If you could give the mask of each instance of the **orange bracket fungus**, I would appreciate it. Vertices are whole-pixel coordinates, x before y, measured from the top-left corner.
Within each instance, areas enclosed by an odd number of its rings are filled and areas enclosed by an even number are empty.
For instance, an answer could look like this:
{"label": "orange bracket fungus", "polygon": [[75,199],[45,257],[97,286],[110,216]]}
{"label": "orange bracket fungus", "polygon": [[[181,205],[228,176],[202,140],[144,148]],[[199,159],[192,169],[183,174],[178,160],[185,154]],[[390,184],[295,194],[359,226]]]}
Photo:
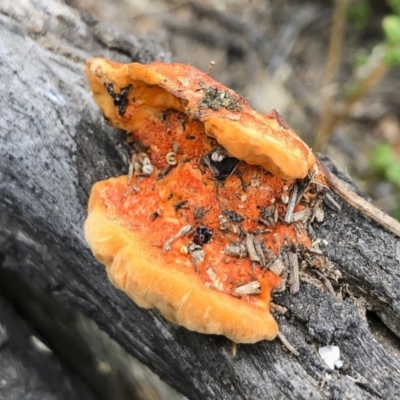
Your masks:
{"label": "orange bracket fungus", "polygon": [[281,268],[272,268],[285,245],[305,249],[311,246],[304,223],[293,223],[295,215],[306,214],[306,207],[299,199],[307,186],[317,192],[321,186],[310,183],[311,179],[334,188],[337,182],[277,112],[266,115],[253,111],[245,100],[204,73],[188,65],[156,62],[148,65],[135,63],[124,65],[102,59],[90,59],[87,64],[86,71],[94,98],[105,117],[112,125],[129,133],[132,155],[128,175],[95,183],[90,196],[88,216],[85,225],[85,235],[95,257],[106,266],[110,280],[142,308],[157,308],[168,320],[198,332],[224,335],[238,343],[252,343],[263,339],[272,340],[278,335],[278,326],[270,312],[271,290],[282,286]]}

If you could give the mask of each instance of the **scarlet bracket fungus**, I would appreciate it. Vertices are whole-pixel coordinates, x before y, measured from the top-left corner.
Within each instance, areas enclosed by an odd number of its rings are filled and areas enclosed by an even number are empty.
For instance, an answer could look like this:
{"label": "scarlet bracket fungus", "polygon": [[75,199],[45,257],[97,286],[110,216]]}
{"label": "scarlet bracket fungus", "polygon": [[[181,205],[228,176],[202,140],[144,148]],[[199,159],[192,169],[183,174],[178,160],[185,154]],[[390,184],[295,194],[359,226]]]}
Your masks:
{"label": "scarlet bracket fungus", "polygon": [[198,121],[203,124],[205,134],[214,138],[230,155],[253,165],[258,165],[278,176],[285,179],[305,178],[309,172],[315,168],[316,158],[309,148],[296,134],[276,111],[268,115],[262,114],[252,109],[245,100],[234,92],[215,81],[207,74],[185,64],[168,64],[160,62],[144,65],[138,63],[120,64],[104,59],[93,59],[88,61],[86,70],[95,101],[109,120],[116,127],[132,133],[141,128],[142,120],[147,116],[150,108],[154,116],[170,110],[181,113],[187,118]]}
{"label": "scarlet bracket fungus", "polygon": [[[303,226],[283,223],[288,205],[279,199],[293,187],[295,179],[304,178],[315,166],[315,158],[306,145],[298,138],[277,113],[263,115],[251,110],[246,101],[205,74],[187,65],[155,63],[146,66],[136,63],[124,65],[101,59],[92,59],[87,64],[87,73],[94,99],[110,123],[131,133],[136,148],[142,149],[133,159],[135,163],[130,179],[124,176],[96,183],[91,192],[88,217],[85,226],[86,238],[96,258],[106,266],[110,280],[142,307],[159,309],[166,318],[189,329],[199,332],[224,335],[238,343],[252,343],[263,339],[272,340],[278,333],[278,327],[270,312],[271,291],[280,285],[282,279],[267,268],[279,256],[282,246],[295,244],[310,247],[310,241]],[[153,168],[150,174],[142,174],[144,158]],[[301,204],[296,204],[295,212],[305,209]]]}

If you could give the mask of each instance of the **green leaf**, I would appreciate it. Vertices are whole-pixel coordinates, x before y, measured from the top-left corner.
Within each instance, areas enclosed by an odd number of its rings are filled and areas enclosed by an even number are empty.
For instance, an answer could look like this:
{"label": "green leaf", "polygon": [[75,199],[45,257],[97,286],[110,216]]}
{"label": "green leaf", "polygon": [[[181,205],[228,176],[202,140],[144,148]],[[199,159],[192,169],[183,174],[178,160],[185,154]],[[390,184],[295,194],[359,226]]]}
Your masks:
{"label": "green leaf", "polygon": [[400,64],[400,44],[396,45],[390,45],[386,46],[385,50],[384,59],[385,63],[390,66],[395,66]]}
{"label": "green leaf", "polygon": [[400,0],[387,0],[387,3],[393,10],[397,15],[400,15]]}
{"label": "green leaf", "polygon": [[396,161],[396,157],[394,152],[390,144],[386,143],[381,143],[373,150],[370,156],[370,166],[374,169],[380,172],[384,171],[392,164]]}
{"label": "green leaf", "polygon": [[389,166],[388,167],[385,174],[387,179],[392,182],[399,188],[400,188],[400,160],[397,160]]}
{"label": "green leaf", "polygon": [[392,44],[399,44],[400,42],[400,16],[391,15],[387,15],[383,20],[382,24],[385,36],[388,42]]}

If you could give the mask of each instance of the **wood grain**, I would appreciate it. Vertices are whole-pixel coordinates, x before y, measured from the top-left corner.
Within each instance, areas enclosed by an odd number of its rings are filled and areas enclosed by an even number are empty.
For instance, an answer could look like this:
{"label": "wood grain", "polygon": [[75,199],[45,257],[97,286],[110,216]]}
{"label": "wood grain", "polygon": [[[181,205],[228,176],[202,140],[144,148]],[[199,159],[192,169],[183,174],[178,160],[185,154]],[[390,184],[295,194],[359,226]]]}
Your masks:
{"label": "wood grain", "polygon": [[[130,354],[142,361],[165,380],[191,399],[344,399],[394,399],[400,397],[400,370],[399,341],[396,336],[374,334],[366,317],[366,309],[371,310],[400,338],[400,253],[399,240],[343,203],[341,213],[325,202],[325,221],[313,225],[315,237],[325,240],[321,248],[342,273],[341,285],[347,285],[347,298],[340,300],[318,285],[302,282],[296,296],[286,291],[273,300],[290,311],[287,315],[277,317],[282,332],[301,354],[297,359],[277,341],[239,346],[236,357],[232,356],[231,343],[224,338],[197,334],[171,324],[153,312],[140,309],[108,282],[104,269],[92,256],[83,238],[82,230],[89,190],[95,181],[126,172],[126,157],[120,133],[104,125],[91,97],[83,71],[86,59],[97,55],[122,62],[133,61],[145,62],[166,56],[162,49],[153,43],[125,36],[107,28],[89,16],[82,16],[56,0],[17,1],[3,0],[0,5],[0,200],[0,252],[4,258],[0,271],[0,290],[31,318],[32,323],[55,344],[56,353],[82,376],[77,358],[63,353],[62,346],[57,345],[57,330],[49,329],[44,303],[37,300],[43,295],[52,305],[52,319],[58,310],[62,325],[72,332],[67,349],[87,349],[101,336],[92,325],[100,328]],[[116,382],[128,389],[113,398],[129,398],[133,392],[120,355],[113,358],[113,348],[103,344],[91,348],[92,354],[111,364]],[[318,347],[333,343],[340,347],[345,365],[343,369],[330,372],[318,354]],[[82,317],[89,327],[85,330],[74,329],[82,324],[82,318],[65,316],[64,309]],[[85,376],[92,386],[98,381]],[[103,389],[103,398],[110,394]]]}

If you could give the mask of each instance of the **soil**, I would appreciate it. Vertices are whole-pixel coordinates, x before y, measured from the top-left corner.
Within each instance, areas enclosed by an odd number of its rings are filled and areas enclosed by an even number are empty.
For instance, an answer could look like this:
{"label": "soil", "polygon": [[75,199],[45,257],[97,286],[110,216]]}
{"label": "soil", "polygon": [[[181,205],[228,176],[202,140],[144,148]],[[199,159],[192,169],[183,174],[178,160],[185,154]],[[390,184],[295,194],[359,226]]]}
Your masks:
{"label": "soil", "polygon": [[[354,79],[353,74],[356,59],[363,54],[370,54],[375,45],[383,41],[381,19],[391,11],[386,5],[378,1],[371,1],[371,16],[361,30],[358,26],[361,19],[349,19],[347,22],[337,84],[324,87],[324,72],[328,50],[333,10],[333,3],[313,0],[299,2],[294,0],[275,1],[255,0],[245,2],[238,0],[207,1],[157,0],[66,0],[68,4],[82,11],[89,12],[121,31],[127,31],[139,37],[150,35],[165,45],[169,52],[171,60],[190,64],[205,71],[209,69],[212,59],[216,63],[211,73],[214,78],[248,98],[253,107],[265,113],[276,108],[311,147],[314,143],[316,130],[321,116],[323,94],[330,90],[335,93],[334,107],[339,106]],[[400,200],[400,194],[393,184],[381,179],[370,169],[369,156],[376,145],[384,141],[390,142],[400,155],[400,132],[399,111],[400,68],[390,70],[377,86],[356,105],[349,118],[335,128],[328,144],[323,150],[342,169],[387,212],[394,211]]]}

